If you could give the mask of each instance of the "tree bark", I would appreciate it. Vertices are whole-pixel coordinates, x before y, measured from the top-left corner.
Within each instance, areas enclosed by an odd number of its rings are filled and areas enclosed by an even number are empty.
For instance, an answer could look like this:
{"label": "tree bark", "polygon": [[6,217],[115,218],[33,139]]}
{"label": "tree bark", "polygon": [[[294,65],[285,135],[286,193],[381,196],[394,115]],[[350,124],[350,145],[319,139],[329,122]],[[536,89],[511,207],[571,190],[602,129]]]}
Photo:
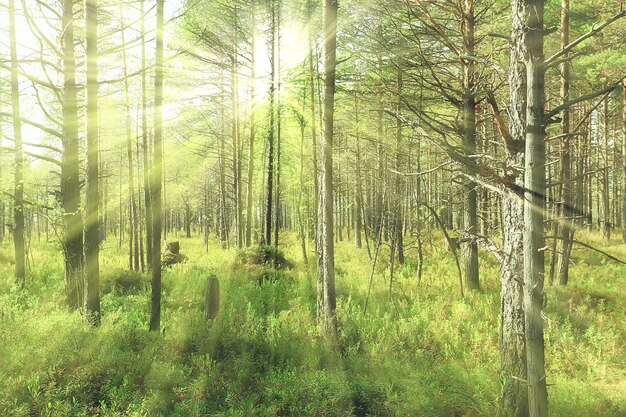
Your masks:
{"label": "tree bark", "polygon": [[[0,246],[4,242],[5,232],[5,205],[4,200],[0,199]],[[3,119],[0,115],[0,149],[3,145]],[[0,183],[2,183],[4,158],[0,155]],[[46,195],[48,194],[47,192],[48,190],[46,188]],[[0,111],[2,110],[0,107]]]}
{"label": "tree bark", "polygon": [[147,118],[147,78],[146,51],[145,44],[146,36],[144,7],[145,9],[145,0],[141,0],[141,13],[142,17],[141,24],[141,34],[142,38],[141,45],[141,51],[142,73],[141,77],[142,91],[141,103],[142,111],[142,135],[143,157],[144,204],[145,209],[146,241],[146,261],[149,267],[152,265],[152,258],[153,250],[152,246],[153,240],[152,230],[153,224],[152,201],[152,195],[151,190],[152,182],[151,167],[149,159],[149,150],[150,152]]}
{"label": "tree bark", "polygon": [[543,306],[545,265],[543,248],[545,243],[543,226],[545,211],[546,179],[545,166],[544,101],[544,83],[545,73],[543,49],[543,16],[544,0],[524,0],[525,36],[524,41],[527,81],[527,92],[524,197],[524,302],[527,361],[527,376],[529,413],[531,417],[543,417],[548,415],[548,408],[544,353],[543,323],[542,310]]}
{"label": "tree bark", "polygon": [[[131,131],[130,98],[127,66],[126,43],[124,28],[121,31],[123,71],[124,82],[125,118],[126,137],[128,164],[129,185],[128,183],[130,206],[130,211],[129,256],[129,269],[139,271],[139,239],[138,232],[139,224],[137,204],[135,192],[134,179],[133,146]],[[124,22],[123,7],[120,2],[120,19],[123,26]]]}
{"label": "tree bark", "polygon": [[623,242],[626,242],[626,76],[622,81],[622,97],[623,103],[622,126],[622,149],[623,179],[622,202],[622,228],[623,226],[622,236]]}
{"label": "tree bark", "polygon": [[303,114],[298,119],[300,127],[300,149],[299,184],[300,186],[298,192],[297,204],[298,216],[298,223],[301,247],[302,254],[305,265],[309,263],[308,262],[306,243],[305,222],[303,208],[302,209],[303,201],[303,196],[305,192],[304,167],[304,153],[305,131],[306,124]]}
{"label": "tree bark", "polygon": [[325,0],[324,19],[325,37],[324,48],[325,72],[324,117],[323,153],[322,188],[320,195],[323,200],[322,234],[323,238],[322,248],[323,252],[322,262],[324,297],[323,321],[326,334],[335,340],[337,333],[335,285],[333,205],[333,162],[334,104],[336,69],[336,51],[337,11],[338,7],[337,0]]}
{"label": "tree bark", "polygon": [[[464,105],[464,128],[463,143],[465,154],[469,156],[476,154],[476,104],[475,91],[476,85],[475,62],[472,58],[465,60],[463,67],[464,71],[463,101]],[[471,290],[479,290],[478,243],[474,240],[462,244],[462,260],[466,287]],[[467,179],[464,185],[465,191],[465,197],[463,213],[464,228],[470,233],[478,233],[477,204],[477,183]],[[474,0],[465,0],[463,10],[463,28],[465,53],[470,57],[475,56],[475,27]]]}
{"label": "tree bark", "polygon": [[602,233],[603,237],[606,241],[610,240],[611,227],[610,218],[609,193],[609,167],[608,148],[609,112],[608,95],[604,98],[603,109],[603,132],[602,161],[603,165],[602,170],[602,193],[601,191],[602,199]]}
{"label": "tree bark", "polygon": [[231,63],[231,90],[232,112],[232,134],[233,162],[232,166],[233,182],[234,215],[235,239],[235,243],[238,248],[243,248],[243,225],[241,205],[242,204],[241,177],[240,137],[239,126],[239,103],[238,80],[238,58],[239,53],[238,48],[237,24],[238,16],[238,9],[235,3],[233,7],[233,19],[234,23],[233,32],[233,39]]}
{"label": "tree bark", "polygon": [[[504,377],[504,384],[500,406],[502,416],[510,417],[525,417],[529,415],[528,402],[528,388],[525,382],[527,372],[525,336],[525,322],[523,306],[523,254],[524,208],[522,196],[513,190],[506,190],[502,198],[503,258],[501,265],[501,312],[500,349],[501,371]],[[509,131],[510,141],[505,149],[506,175],[510,182],[523,189],[524,180],[523,173],[524,156],[523,152],[526,121],[526,92],[527,88],[526,75],[521,63],[523,59],[523,49],[519,47],[524,38],[523,5],[522,0],[512,0],[511,41],[509,83],[510,87],[510,110]]]}
{"label": "tree bark", "polygon": [[269,111],[268,143],[267,184],[265,230],[265,236],[264,243],[271,246],[272,240],[273,203],[274,183],[274,147],[275,125],[275,104],[276,48],[276,0],[271,0],[270,52],[270,60],[271,70],[270,74]]}
{"label": "tree bark", "polygon": [[61,165],[61,203],[63,210],[63,243],[67,302],[70,308],[74,309],[83,307],[84,301],[83,271],[83,221],[80,209],[79,147],[78,140],[77,86],[75,78],[76,67],[74,49],[74,0],[64,0],[63,17],[63,71],[64,79],[62,108],[63,116],[63,137],[62,141],[63,149]]}
{"label": "tree bark", "polygon": [[315,81],[317,76],[314,64],[314,59],[316,59],[313,48],[312,21],[314,8],[311,0],[307,0],[307,9],[309,22],[308,27],[309,56],[308,59],[308,75],[310,87],[310,103],[311,125],[312,147],[313,167],[314,173],[313,177],[314,181],[315,220],[314,224],[315,232],[315,253],[317,277],[317,289],[316,308],[318,317],[322,316],[324,307],[323,280],[323,262],[322,258],[323,248],[321,222],[322,213],[321,208],[321,188],[320,179],[321,169],[318,158],[317,124],[316,99],[316,93],[317,85]]}
{"label": "tree bark", "polygon": [[98,83],[97,16],[98,12],[96,0],[85,0],[86,59],[86,117],[87,164],[86,212],[85,237],[86,295],[85,316],[91,324],[96,325],[100,323],[99,270],[99,247],[100,243],[99,220],[99,204],[100,200],[99,189],[98,101]]}
{"label": "tree bark", "polygon": [[154,126],[154,133],[153,180],[151,190],[153,199],[152,250],[152,283],[150,330],[155,331],[160,330],[161,308],[161,244],[162,222],[162,208],[161,193],[162,189],[163,123],[163,75],[164,71],[163,60],[163,48],[164,0],[156,0],[156,48],[155,81]]}
{"label": "tree bark", "polygon": [[[570,133],[570,112],[569,108],[565,108],[562,114],[561,131],[563,138],[561,159],[562,205],[562,217],[564,218],[560,226],[560,249],[558,259],[558,280],[561,285],[566,285],[569,278],[569,265],[572,246],[571,242],[574,234],[574,196],[572,191],[571,168],[571,148],[572,136]],[[569,20],[570,0],[561,0],[561,47],[564,48],[569,44]],[[571,67],[569,61],[565,61],[561,66],[561,100],[563,104],[569,101],[570,77],[570,73]]]}
{"label": "tree bark", "polygon": [[281,6],[281,0],[276,0],[276,46],[274,59],[276,63],[276,88],[277,92],[276,97],[276,144],[275,177],[275,205],[274,240],[274,246],[277,252],[279,244],[279,231],[282,226],[281,211],[281,170],[282,114],[281,83],[281,51],[280,44]]}
{"label": "tree bark", "polygon": [[24,195],[24,171],[23,148],[21,125],[21,113],[20,108],[18,67],[16,37],[15,8],[15,0],[9,0],[9,18],[11,70],[11,95],[13,122],[14,144],[14,161],[15,165],[14,178],[14,223],[13,228],[15,263],[15,277],[17,285],[22,289],[25,285],[25,243],[24,230],[25,226],[23,193]]}
{"label": "tree bark", "polygon": [[355,130],[356,142],[356,189],[355,194],[356,210],[354,218],[355,218],[355,245],[358,249],[362,247],[363,210],[363,195],[361,174],[362,176],[361,167],[361,145],[359,121],[360,123],[359,114],[359,110],[357,92],[355,92],[354,95]]}
{"label": "tree bark", "polygon": [[251,71],[251,97],[250,120],[250,132],[248,154],[248,167],[246,213],[245,245],[248,247],[252,245],[252,231],[253,217],[252,213],[253,199],[253,186],[254,164],[254,150],[256,131],[255,115],[256,73],[255,69],[256,61],[256,53],[255,49],[256,35],[256,0],[251,0],[251,57],[250,61]]}
{"label": "tree bark", "polygon": [[[400,177],[396,172],[394,189],[396,202],[393,211],[393,243],[392,248],[398,253],[398,263],[404,264],[404,248],[403,235],[404,231],[402,213],[403,201],[403,182]],[[401,171],[402,147],[402,142],[403,138],[402,133],[402,120],[396,119],[396,142],[395,169],[397,173]],[[397,73],[398,115],[401,111],[403,83],[402,68],[398,68]],[[391,265],[393,270],[393,258]]]}

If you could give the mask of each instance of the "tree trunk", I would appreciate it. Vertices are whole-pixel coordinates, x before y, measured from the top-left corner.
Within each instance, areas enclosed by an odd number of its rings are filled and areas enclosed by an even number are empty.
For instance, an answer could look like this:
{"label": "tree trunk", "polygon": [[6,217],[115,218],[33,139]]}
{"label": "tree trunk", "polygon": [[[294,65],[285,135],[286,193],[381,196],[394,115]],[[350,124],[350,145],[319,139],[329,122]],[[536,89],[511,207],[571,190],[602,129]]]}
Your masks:
{"label": "tree trunk", "polygon": [[141,47],[142,77],[141,75],[142,92],[141,103],[142,111],[142,134],[143,156],[144,203],[146,213],[145,217],[146,233],[146,260],[149,267],[152,265],[152,258],[153,250],[152,246],[153,240],[152,230],[153,224],[152,201],[152,195],[151,191],[152,181],[151,168],[149,154],[150,149],[149,144],[147,117],[147,77],[146,52],[145,43],[146,37],[144,8],[145,0],[141,0],[141,13],[142,17],[141,24],[141,34],[142,38]]}
{"label": "tree trunk", "polygon": [[278,250],[279,242],[279,231],[282,226],[281,213],[281,154],[282,114],[281,85],[281,54],[280,41],[281,9],[281,0],[276,0],[276,42],[275,51],[276,55],[274,56],[276,69],[276,88],[277,92],[276,97],[276,119],[277,123],[276,130],[276,155],[275,178],[275,210],[274,243],[275,249]]}
{"label": "tree trunk", "polygon": [[355,245],[358,249],[362,247],[363,209],[363,197],[361,173],[361,159],[360,138],[359,115],[359,111],[357,94],[355,91],[354,99],[355,125],[356,147],[356,190],[355,195],[356,199],[355,226]]}
{"label": "tree trunk", "polygon": [[[5,232],[5,206],[4,201],[0,198],[0,246],[4,242]],[[3,119],[0,115],[0,148],[2,148],[3,143]],[[2,183],[4,158],[0,155],[0,183]],[[47,199],[48,192],[47,183],[46,186],[46,197]],[[2,109],[0,106],[0,112]]]}
{"label": "tree trunk", "polygon": [[100,323],[99,270],[99,247],[100,243],[99,220],[99,161],[98,128],[98,93],[97,44],[98,40],[97,29],[97,10],[96,0],[85,0],[86,61],[86,113],[87,165],[86,212],[85,238],[86,294],[85,316],[91,324],[96,325]]}
{"label": "tree trunk", "polygon": [[235,224],[235,243],[238,249],[243,247],[243,224],[241,206],[242,201],[241,182],[241,158],[240,153],[239,110],[238,73],[238,58],[239,58],[237,29],[238,9],[235,2],[233,9],[233,19],[234,23],[232,53],[231,62],[231,89],[232,111],[232,133],[233,163],[232,167],[233,179],[234,216]]}
{"label": "tree trunk", "polygon": [[334,103],[336,68],[336,44],[337,22],[337,0],[325,0],[324,18],[325,36],[324,58],[325,62],[324,126],[323,147],[322,191],[320,195],[323,200],[322,234],[323,238],[323,266],[322,271],[323,275],[324,297],[323,321],[326,334],[335,340],[337,332],[335,286],[333,220],[333,167]]}
{"label": "tree trunk", "polygon": [[530,417],[543,417],[548,415],[548,407],[544,355],[543,320],[542,314],[545,265],[543,248],[545,243],[543,226],[545,210],[546,180],[545,167],[544,102],[544,81],[545,75],[543,51],[543,16],[544,0],[524,0],[525,35],[523,47],[525,51],[525,59],[527,78],[527,105],[524,192],[524,302],[527,361],[527,375],[529,410]]}
{"label": "tree trunk", "polygon": [[609,167],[608,148],[609,112],[608,95],[604,98],[603,108],[603,139],[602,154],[603,158],[602,175],[602,232],[603,238],[607,241],[611,240],[610,239],[611,226],[610,221],[609,190]]}
{"label": "tree trunk", "polygon": [[275,124],[275,97],[276,55],[276,0],[271,0],[271,16],[270,39],[271,46],[270,49],[270,61],[271,69],[270,76],[269,107],[270,117],[268,132],[268,150],[267,173],[267,184],[265,230],[265,236],[264,243],[271,246],[272,240],[273,202],[273,197],[274,187],[273,183],[274,179],[274,146]]}
{"label": "tree trunk", "polygon": [[160,330],[161,302],[161,244],[162,222],[162,203],[161,199],[162,179],[162,164],[163,148],[162,144],[163,134],[163,111],[162,107],[163,99],[163,50],[164,0],[156,0],[156,48],[155,81],[154,126],[154,132],[153,181],[151,189],[153,198],[152,251],[152,283],[150,330],[155,331]]}
{"label": "tree trunk", "polygon": [[[464,84],[463,88],[464,118],[464,130],[463,143],[465,154],[469,156],[476,154],[476,105],[475,90],[476,86],[475,63],[474,59],[467,59],[464,65]],[[466,287],[471,290],[479,290],[478,243],[473,239],[462,244],[462,261]],[[465,191],[464,195],[463,226],[468,232],[474,234],[478,233],[477,202],[477,183],[467,179],[464,185]],[[475,54],[475,29],[474,0],[466,0],[463,12],[463,18],[465,53],[472,58]]]}
{"label": "tree trunk", "polygon": [[305,130],[306,125],[303,114],[299,117],[300,129],[300,134],[301,138],[300,145],[300,156],[299,179],[299,185],[297,205],[298,211],[298,223],[302,255],[304,263],[308,265],[308,259],[307,255],[305,226],[304,215],[302,206],[303,204],[303,196],[305,192],[304,167],[304,152]]}
{"label": "tree trunk", "polygon": [[[572,136],[570,133],[570,112],[569,108],[565,108],[562,114],[561,132],[564,136],[562,144],[563,151],[561,157],[562,173],[561,177],[562,187],[562,208],[561,212],[563,218],[560,229],[560,249],[558,259],[558,280],[561,285],[566,285],[569,278],[569,265],[572,246],[571,242],[574,234],[574,196],[572,192],[571,167],[571,162]],[[570,0],[561,0],[561,47],[563,48],[569,44],[569,20]],[[570,75],[570,65],[569,61],[565,61],[561,66],[561,100],[563,104],[569,101]]]}
{"label": "tree trunk", "polygon": [[[219,231],[221,246],[223,250],[228,247],[228,234],[227,213],[226,200],[227,202],[226,191],[226,169],[225,162],[226,158],[225,149],[225,110],[224,106],[220,106],[220,134],[218,140],[219,144],[218,155],[219,183],[220,198],[219,201],[219,222],[220,226]],[[225,86],[224,73],[222,69],[220,73],[220,101],[224,103],[225,97]]]}
{"label": "tree trunk", "polygon": [[14,180],[14,231],[13,229],[15,256],[15,277],[17,284],[20,288],[24,288],[25,284],[25,245],[24,228],[25,228],[23,195],[24,193],[24,169],[22,133],[21,129],[18,68],[16,37],[15,8],[15,0],[9,0],[9,7],[10,45],[11,67],[11,91],[12,107],[14,142],[14,159],[15,165]]}
{"label": "tree trunk", "polygon": [[[133,145],[131,130],[131,123],[129,85],[127,67],[126,42],[124,28],[121,32],[123,69],[124,83],[125,119],[128,166],[129,182],[128,186],[129,190],[130,209],[129,211],[130,215],[129,252],[129,268],[136,271],[139,271],[139,241],[138,230],[139,226],[138,213],[134,182]],[[124,26],[123,8],[120,2],[120,20]]]}
{"label": "tree trunk", "polygon": [[315,217],[315,251],[317,278],[317,292],[316,307],[318,316],[322,316],[323,312],[324,299],[323,290],[323,275],[320,271],[323,269],[322,248],[322,240],[321,219],[322,215],[321,206],[321,187],[319,174],[321,173],[321,168],[318,159],[317,125],[316,102],[316,81],[317,76],[314,64],[314,59],[315,55],[313,49],[312,21],[314,8],[311,0],[307,0],[308,23],[308,36],[309,46],[308,73],[309,83],[311,88],[310,93],[311,128],[314,178]]}
{"label": "tree trunk", "polygon": [[256,39],[256,0],[251,0],[251,57],[250,61],[251,71],[251,97],[250,120],[250,133],[248,155],[248,172],[246,211],[246,221],[245,242],[246,248],[252,245],[252,231],[253,217],[252,213],[253,201],[253,185],[254,163],[254,150],[256,130],[255,116],[256,72],[255,73],[256,57],[255,45]]}
{"label": "tree trunk", "polygon": [[[393,235],[394,243],[393,247],[398,255],[398,263],[404,264],[403,231],[402,211],[403,189],[404,187],[399,174],[395,174],[395,194],[396,202],[393,211],[393,215],[394,219],[393,224]],[[402,120],[396,119],[396,147],[395,168],[396,172],[401,172],[402,138]],[[398,104],[398,114],[401,113],[402,94],[403,84],[402,69],[398,68],[397,72]],[[393,258],[391,266],[393,267]]]}
{"label": "tree trunk", "polygon": [[622,237],[623,240],[626,244],[626,76],[622,81],[622,95],[623,103],[622,126],[622,153],[623,175],[622,206],[622,228],[623,226]]}
{"label": "tree trunk", "polygon": [[63,210],[63,243],[67,302],[70,308],[74,309],[83,307],[84,301],[83,273],[83,222],[80,210],[80,194],[78,129],[77,88],[75,77],[76,67],[74,51],[74,0],[64,0],[63,19],[63,66],[64,78],[62,111],[63,115],[63,149],[61,165],[61,202]]}
{"label": "tree trunk", "polygon": [[[527,371],[525,337],[525,322],[523,306],[523,253],[524,207],[521,193],[506,189],[502,198],[503,256],[501,267],[501,313],[500,346],[501,371],[504,377],[504,384],[500,406],[502,416],[510,417],[525,417],[529,415],[528,404],[528,388],[525,382]],[[521,48],[511,47],[509,80],[510,90],[510,109],[509,132],[510,140],[505,149],[506,177],[522,191],[524,183],[523,170],[524,157],[523,152],[526,121],[526,92],[527,88],[526,77],[522,64],[523,56]],[[511,41],[512,45],[520,45],[524,40],[523,3],[519,0],[512,0],[512,28]]]}

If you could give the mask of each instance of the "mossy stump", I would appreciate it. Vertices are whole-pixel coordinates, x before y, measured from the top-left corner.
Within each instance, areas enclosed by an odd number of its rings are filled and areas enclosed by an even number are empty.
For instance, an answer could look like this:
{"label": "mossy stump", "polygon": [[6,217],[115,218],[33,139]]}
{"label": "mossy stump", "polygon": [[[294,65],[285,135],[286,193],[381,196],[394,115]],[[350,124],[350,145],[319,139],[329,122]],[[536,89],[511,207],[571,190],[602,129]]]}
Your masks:
{"label": "mossy stump", "polygon": [[177,241],[173,242],[166,242],[164,246],[164,252],[162,255],[162,267],[168,267],[183,262],[188,259],[185,255],[180,253],[180,243]]}
{"label": "mossy stump", "polygon": [[217,315],[219,310],[219,280],[215,275],[211,275],[213,276],[208,277],[206,284],[205,291],[204,310],[203,317],[205,321],[214,319]]}

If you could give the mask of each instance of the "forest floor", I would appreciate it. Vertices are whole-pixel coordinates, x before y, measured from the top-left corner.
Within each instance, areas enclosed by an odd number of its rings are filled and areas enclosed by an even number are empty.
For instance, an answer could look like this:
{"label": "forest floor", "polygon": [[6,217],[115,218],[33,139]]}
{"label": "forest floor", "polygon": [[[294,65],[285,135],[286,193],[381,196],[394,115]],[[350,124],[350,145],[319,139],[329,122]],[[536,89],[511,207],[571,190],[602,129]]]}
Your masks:
{"label": "forest floor", "polygon": [[[14,289],[8,242],[0,247],[0,416],[210,416],[497,416],[501,382],[499,375],[499,278],[497,262],[488,254],[481,252],[481,292],[460,297],[454,260],[439,241],[426,246],[426,261],[421,285],[416,282],[414,250],[407,250],[407,264],[396,268],[390,303],[388,254],[383,248],[366,313],[364,306],[371,266],[365,249],[356,249],[350,241],[339,243],[336,251],[339,336],[340,349],[327,345],[315,320],[315,269],[303,263],[295,235],[283,236],[285,256],[296,263],[293,269],[278,272],[242,263],[236,249],[222,250],[211,240],[207,253],[201,238],[181,240],[181,251],[190,259],[163,272],[162,333],[148,333],[149,277],[124,272],[128,262],[127,249],[120,249],[114,236],[102,244],[102,324],[98,329],[85,325],[78,312],[69,312],[63,305],[63,271],[59,245],[32,242],[27,290]],[[575,249],[570,285],[547,287],[546,350],[550,408],[552,416],[626,416],[626,299],[626,267],[588,250]],[[221,311],[214,322],[204,323],[201,312],[206,278],[213,273],[221,280]],[[578,238],[602,247],[612,254],[626,260],[626,246],[616,240],[606,245],[595,235],[581,233]],[[125,282],[126,291],[115,286],[116,282]]]}

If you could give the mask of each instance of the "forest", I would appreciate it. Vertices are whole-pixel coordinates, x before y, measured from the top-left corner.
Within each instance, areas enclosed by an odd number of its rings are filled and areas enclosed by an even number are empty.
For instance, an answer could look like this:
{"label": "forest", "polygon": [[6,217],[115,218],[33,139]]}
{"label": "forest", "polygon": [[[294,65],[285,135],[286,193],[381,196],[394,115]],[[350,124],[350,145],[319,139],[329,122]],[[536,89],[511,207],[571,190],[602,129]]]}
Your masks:
{"label": "forest", "polygon": [[434,416],[573,417],[626,416],[626,7],[622,0],[327,0],[0,0],[0,416]]}

